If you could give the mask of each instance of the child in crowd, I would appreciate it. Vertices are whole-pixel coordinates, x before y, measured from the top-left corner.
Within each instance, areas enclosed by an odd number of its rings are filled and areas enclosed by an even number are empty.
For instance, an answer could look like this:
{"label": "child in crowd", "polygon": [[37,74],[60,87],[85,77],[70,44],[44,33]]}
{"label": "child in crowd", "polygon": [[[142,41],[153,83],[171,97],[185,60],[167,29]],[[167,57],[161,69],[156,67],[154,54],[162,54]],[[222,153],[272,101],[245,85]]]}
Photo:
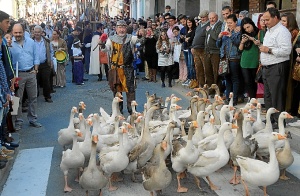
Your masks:
{"label": "child in crowd", "polygon": [[[101,50],[99,50],[99,54],[100,68],[100,74],[98,74],[98,81],[102,81],[103,72],[105,71],[106,77],[107,82],[108,80],[108,70],[109,60],[109,56],[108,52],[104,52]],[[108,38],[108,35],[105,33],[104,33],[100,36],[100,40],[101,40],[103,44],[105,44]]]}
{"label": "child in crowd", "polygon": [[7,42],[7,46],[10,47],[11,47],[12,41],[12,35],[10,33],[6,33],[4,37],[5,38]]}
{"label": "child in crowd", "polygon": [[82,60],[83,60],[84,56],[82,54],[80,40],[77,38],[75,38],[73,42],[72,51],[73,51],[74,65],[74,79],[76,84],[79,85],[83,85],[84,68]]}

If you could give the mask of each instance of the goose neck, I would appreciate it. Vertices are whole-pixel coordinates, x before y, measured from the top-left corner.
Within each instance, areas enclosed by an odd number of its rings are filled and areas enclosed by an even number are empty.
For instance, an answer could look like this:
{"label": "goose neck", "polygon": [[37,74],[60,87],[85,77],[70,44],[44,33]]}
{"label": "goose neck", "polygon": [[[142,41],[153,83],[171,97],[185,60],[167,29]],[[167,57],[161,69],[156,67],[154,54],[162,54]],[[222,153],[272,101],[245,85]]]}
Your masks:
{"label": "goose neck", "polygon": [[284,119],[282,116],[281,116],[279,116],[278,123],[279,132],[281,135],[285,135]]}
{"label": "goose neck", "polygon": [[96,143],[92,143],[90,158],[88,166],[88,168],[95,168],[96,166],[96,148],[97,144]]}
{"label": "goose neck", "polygon": [[270,159],[269,164],[273,164],[278,166],[278,163],[275,153],[274,141],[270,140],[269,143],[269,149]]}

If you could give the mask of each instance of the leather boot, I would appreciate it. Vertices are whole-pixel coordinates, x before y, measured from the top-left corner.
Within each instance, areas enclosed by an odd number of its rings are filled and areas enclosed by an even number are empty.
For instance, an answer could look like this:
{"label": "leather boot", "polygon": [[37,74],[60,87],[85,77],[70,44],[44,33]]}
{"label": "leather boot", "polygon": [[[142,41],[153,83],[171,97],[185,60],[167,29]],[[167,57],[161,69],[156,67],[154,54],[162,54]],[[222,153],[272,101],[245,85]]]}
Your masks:
{"label": "leather boot", "polygon": [[127,101],[127,109],[129,114],[132,114],[131,102],[134,100],[135,100],[135,92],[128,92],[126,93]]}
{"label": "leather boot", "polygon": [[152,69],[152,72],[153,82],[155,82],[156,84],[157,80],[156,79],[157,69]]}
{"label": "leather boot", "polygon": [[149,82],[153,82],[153,69],[148,69],[149,75]]}

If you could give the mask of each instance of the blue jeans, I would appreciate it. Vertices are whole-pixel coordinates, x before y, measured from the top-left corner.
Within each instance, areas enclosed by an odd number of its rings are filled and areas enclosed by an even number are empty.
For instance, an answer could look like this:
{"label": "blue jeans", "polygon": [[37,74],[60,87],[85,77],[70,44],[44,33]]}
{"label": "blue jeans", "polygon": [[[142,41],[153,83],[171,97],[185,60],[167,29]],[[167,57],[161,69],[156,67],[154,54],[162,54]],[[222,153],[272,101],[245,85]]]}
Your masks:
{"label": "blue jeans", "polygon": [[184,51],[184,55],[187,68],[187,75],[188,73],[187,78],[190,79],[194,79],[196,78],[194,64],[193,56],[190,49],[187,50],[189,51]]}
{"label": "blue jeans", "polygon": [[229,61],[229,62],[230,73],[229,74],[225,76],[226,82],[226,98],[228,101],[230,92],[233,92],[233,100],[234,104],[236,104],[238,100],[238,93],[240,81],[239,78],[240,69],[240,64],[239,60],[238,62]]}

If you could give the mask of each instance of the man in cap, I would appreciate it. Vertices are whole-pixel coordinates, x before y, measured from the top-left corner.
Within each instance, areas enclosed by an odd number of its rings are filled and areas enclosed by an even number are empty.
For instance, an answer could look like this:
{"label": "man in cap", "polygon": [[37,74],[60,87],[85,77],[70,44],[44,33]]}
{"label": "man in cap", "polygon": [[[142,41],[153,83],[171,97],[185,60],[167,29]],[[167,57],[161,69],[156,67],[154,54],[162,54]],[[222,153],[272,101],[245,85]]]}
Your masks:
{"label": "man in cap", "polygon": [[[119,83],[114,76],[113,78],[112,72],[109,72],[109,84],[114,96],[115,96],[117,92],[126,92],[127,102],[127,109],[130,114],[132,113],[131,105],[131,101],[135,100],[135,87],[136,89],[135,83],[133,63],[133,50],[136,39],[137,38],[131,35],[132,34],[127,34],[127,23],[123,20],[119,20],[116,25],[116,34],[107,39],[105,46],[100,39],[99,44],[102,44],[102,50],[110,53],[111,57],[110,56],[111,62],[111,71],[115,69],[118,71],[115,75],[120,81]],[[123,111],[123,102],[119,103],[121,114]]]}
{"label": "man in cap", "polygon": [[208,15],[209,13],[206,9],[199,14],[200,20],[200,22],[195,32],[195,36],[192,43],[191,50],[192,54],[193,54],[195,66],[196,76],[196,80],[197,82],[192,83],[190,87],[193,88],[198,87],[199,83],[202,88],[205,83],[204,65],[205,51],[204,52],[205,45],[206,29],[209,25]]}

